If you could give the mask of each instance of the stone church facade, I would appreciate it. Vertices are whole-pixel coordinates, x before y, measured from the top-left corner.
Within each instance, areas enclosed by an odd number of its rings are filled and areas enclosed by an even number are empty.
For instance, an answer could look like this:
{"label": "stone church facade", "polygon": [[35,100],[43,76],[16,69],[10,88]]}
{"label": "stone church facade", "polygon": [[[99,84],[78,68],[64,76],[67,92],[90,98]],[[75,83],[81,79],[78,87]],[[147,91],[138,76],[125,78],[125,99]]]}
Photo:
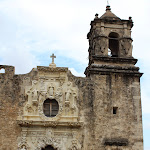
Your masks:
{"label": "stone church facade", "polygon": [[[106,12],[99,18],[97,13],[94,20],[91,23],[91,29],[87,36],[89,40],[89,64],[85,71],[86,77],[75,77],[67,68],[61,67],[56,67],[54,61],[47,67],[43,66],[39,66],[27,74],[19,75],[14,74],[15,68],[12,66],[0,65],[0,69],[4,69],[5,73],[0,73],[0,150],[143,150],[143,144],[142,117],[141,107],[140,84],[140,78],[143,74],[139,72],[139,68],[135,66],[137,59],[133,58],[132,53],[132,46],[131,29],[133,26],[132,18],[130,16],[128,20],[123,20],[119,18],[111,12],[110,6],[106,6]],[[51,56],[54,60],[54,55]]]}

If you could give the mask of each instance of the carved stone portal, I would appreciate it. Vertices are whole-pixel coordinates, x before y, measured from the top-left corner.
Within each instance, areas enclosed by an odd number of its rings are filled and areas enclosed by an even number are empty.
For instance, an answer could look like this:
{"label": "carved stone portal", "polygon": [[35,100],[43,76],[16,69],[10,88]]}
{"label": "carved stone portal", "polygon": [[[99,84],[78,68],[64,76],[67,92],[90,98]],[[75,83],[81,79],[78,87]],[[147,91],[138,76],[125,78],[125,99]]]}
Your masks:
{"label": "carved stone portal", "polygon": [[[23,109],[23,115],[18,117],[18,125],[20,125],[22,129],[21,135],[18,139],[18,150],[40,150],[50,144],[54,149],[61,150],[79,150],[80,146],[76,139],[81,139],[82,135],[78,136],[73,134],[78,134],[79,130],[81,129],[82,123],[79,119],[79,112],[77,103],[78,97],[78,89],[73,83],[68,81],[67,74],[61,73],[57,73],[53,72],[47,74],[47,76],[40,76],[32,81],[32,85],[26,84],[25,88],[25,92],[26,102]],[[52,117],[50,116],[45,116],[43,109],[44,100],[48,99],[53,100],[53,99],[57,101],[59,106],[58,114]],[[57,125],[59,128],[54,129]],[[61,131],[57,130],[61,127]],[[74,140],[77,143],[73,143]]]}
{"label": "carved stone portal", "polygon": [[81,146],[78,140],[82,138],[81,134],[79,130],[76,131],[78,132],[71,130],[73,129],[68,129],[64,131],[62,130],[60,131],[56,129],[50,128],[28,128],[25,135],[24,132],[25,128],[23,126],[22,128],[23,132],[22,130],[23,137],[19,137],[18,142],[19,142],[18,146],[18,150],[41,150],[41,149],[46,147],[47,145],[51,145],[54,149],[61,150],[81,150]]}

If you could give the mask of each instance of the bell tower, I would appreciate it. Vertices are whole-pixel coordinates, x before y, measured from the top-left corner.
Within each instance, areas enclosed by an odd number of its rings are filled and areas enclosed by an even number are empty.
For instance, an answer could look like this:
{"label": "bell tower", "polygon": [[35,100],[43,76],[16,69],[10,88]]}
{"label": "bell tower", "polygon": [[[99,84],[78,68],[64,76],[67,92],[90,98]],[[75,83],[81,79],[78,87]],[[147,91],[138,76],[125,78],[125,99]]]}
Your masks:
{"label": "bell tower", "polygon": [[[87,36],[89,40],[89,68],[90,66],[98,64],[103,61],[104,62],[109,60],[109,62],[114,62],[114,60],[123,61],[131,60],[135,62],[136,60],[133,59],[132,54],[132,45],[131,30],[133,26],[133,22],[131,17],[129,17],[129,20],[123,20],[121,19],[111,12],[111,9],[109,5],[107,5],[106,10],[106,11],[99,19],[98,14],[95,15],[95,19],[91,22],[91,27],[90,31]],[[86,75],[88,76],[88,74],[86,71]]]}
{"label": "bell tower", "polygon": [[[133,26],[133,22],[131,17],[127,20],[121,19],[111,12],[111,9],[109,5],[107,5],[105,13],[100,17],[96,14],[94,19],[91,23],[91,27],[90,31],[87,36],[89,43],[89,62],[88,66],[85,71],[85,76],[92,81],[94,89],[93,88],[94,93],[92,96],[91,104],[93,116],[92,119],[92,128],[89,134],[93,138],[93,142],[91,146],[94,150],[99,149],[103,149],[108,150],[112,149],[115,150],[119,149],[120,150],[126,149],[127,150],[143,150],[143,142],[142,119],[141,103],[140,84],[140,78],[143,74],[139,72],[139,67],[136,67],[137,60],[132,56],[132,52],[133,48],[132,45],[131,30]],[[89,146],[90,148],[90,143],[87,143]],[[92,142],[92,139],[88,140]]]}

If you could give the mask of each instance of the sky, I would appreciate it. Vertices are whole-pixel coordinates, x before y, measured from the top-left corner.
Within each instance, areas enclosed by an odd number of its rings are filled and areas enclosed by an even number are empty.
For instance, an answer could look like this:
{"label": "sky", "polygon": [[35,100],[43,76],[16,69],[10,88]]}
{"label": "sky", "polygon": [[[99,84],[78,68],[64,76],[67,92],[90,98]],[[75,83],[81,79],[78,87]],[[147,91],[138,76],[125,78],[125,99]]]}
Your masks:
{"label": "sky", "polygon": [[[51,62],[50,56],[53,52],[56,56],[55,62],[58,67],[69,67],[73,74],[77,76],[84,76],[84,71],[88,64],[88,46],[87,34],[90,29],[90,22],[94,19],[96,12],[100,16],[105,13],[105,10],[107,2],[106,0],[0,0],[0,65],[11,65],[15,66],[15,74],[24,74],[29,72],[37,66],[48,66]],[[144,145],[144,150],[150,150],[150,96],[149,92],[150,78],[150,59],[149,44],[150,36],[149,38],[150,30],[150,0],[125,0],[123,1],[119,0],[109,0],[112,12],[122,19],[128,19],[131,15],[134,22],[134,26],[132,30],[133,46],[133,57],[138,59],[138,63],[135,65],[140,67],[140,72],[144,73],[141,79],[141,95],[142,101],[143,123]]]}

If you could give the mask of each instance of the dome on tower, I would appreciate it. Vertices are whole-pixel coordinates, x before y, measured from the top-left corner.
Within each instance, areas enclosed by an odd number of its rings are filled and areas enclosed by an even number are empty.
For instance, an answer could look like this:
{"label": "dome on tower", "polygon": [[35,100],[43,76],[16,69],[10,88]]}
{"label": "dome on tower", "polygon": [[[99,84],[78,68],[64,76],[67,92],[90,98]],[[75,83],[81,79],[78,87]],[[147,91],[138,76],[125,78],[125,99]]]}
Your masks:
{"label": "dome on tower", "polygon": [[100,19],[109,20],[122,20],[110,11],[112,10],[111,9],[109,5],[106,6],[106,11],[100,18]]}

